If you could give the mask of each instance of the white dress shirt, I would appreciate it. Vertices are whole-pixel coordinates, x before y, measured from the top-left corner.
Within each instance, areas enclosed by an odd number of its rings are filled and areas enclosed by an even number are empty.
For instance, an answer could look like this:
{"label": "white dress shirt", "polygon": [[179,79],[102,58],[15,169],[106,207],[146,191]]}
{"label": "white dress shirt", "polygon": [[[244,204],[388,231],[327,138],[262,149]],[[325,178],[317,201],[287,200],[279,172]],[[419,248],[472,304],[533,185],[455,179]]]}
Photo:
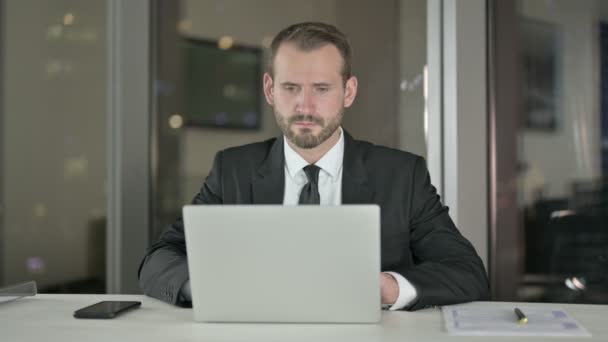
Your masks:
{"label": "white dress shirt", "polygon": [[[320,198],[320,205],[341,205],[343,163],[344,149],[344,137],[342,129],[340,128],[340,136],[339,140],[315,165],[320,168],[318,182],[318,186]],[[301,190],[308,181],[304,169],[308,164],[297,152],[293,150],[284,136],[285,174],[285,188],[283,205],[298,205]],[[399,295],[397,300],[388,310],[398,310],[404,308],[414,300],[417,294],[415,289],[407,279],[398,273],[392,272],[385,272],[395,278],[399,287]]]}

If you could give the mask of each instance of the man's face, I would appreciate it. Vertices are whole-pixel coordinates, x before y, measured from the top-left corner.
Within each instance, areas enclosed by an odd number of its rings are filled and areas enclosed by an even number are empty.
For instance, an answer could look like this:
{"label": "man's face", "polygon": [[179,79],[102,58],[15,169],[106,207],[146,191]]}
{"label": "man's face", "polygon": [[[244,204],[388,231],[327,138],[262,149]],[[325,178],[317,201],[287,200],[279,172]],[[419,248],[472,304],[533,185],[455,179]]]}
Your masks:
{"label": "man's face", "polygon": [[264,90],[267,101],[274,109],[276,120],[283,133],[291,143],[300,148],[309,149],[317,147],[333,135],[341,124],[344,109],[351,106],[356,94],[357,82],[356,78],[352,77],[344,84],[341,73],[343,60],[337,48],[330,44],[314,50],[306,52],[299,50],[293,43],[286,43],[281,45],[276,54],[274,62],[274,79],[268,74],[264,74]]}

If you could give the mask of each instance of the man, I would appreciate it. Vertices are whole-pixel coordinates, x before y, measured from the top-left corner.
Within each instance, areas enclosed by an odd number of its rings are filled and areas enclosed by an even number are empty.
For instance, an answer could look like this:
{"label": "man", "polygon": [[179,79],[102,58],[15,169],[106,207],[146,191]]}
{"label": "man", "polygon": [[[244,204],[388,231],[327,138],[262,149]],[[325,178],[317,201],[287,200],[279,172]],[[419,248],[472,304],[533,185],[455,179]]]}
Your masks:
{"label": "man", "polygon": [[[301,23],[289,27],[280,32],[272,42],[269,67],[263,81],[265,99],[274,109],[276,119],[284,137],[219,151],[215,158],[213,168],[193,202],[199,204],[312,204],[327,205],[361,203],[375,203],[381,207],[381,234],[382,250],[381,299],[392,310],[404,309],[414,310],[430,306],[488,299],[488,283],[483,264],[470,243],[459,233],[431,183],[423,158],[409,153],[355,140],[340,127],[345,108],[351,107],[357,93],[357,78],[351,75],[351,51],[345,36],[333,26],[320,23]],[[140,284],[145,294],[182,306],[189,306],[190,292],[183,227],[183,222],[179,218],[148,251],[139,271]]]}

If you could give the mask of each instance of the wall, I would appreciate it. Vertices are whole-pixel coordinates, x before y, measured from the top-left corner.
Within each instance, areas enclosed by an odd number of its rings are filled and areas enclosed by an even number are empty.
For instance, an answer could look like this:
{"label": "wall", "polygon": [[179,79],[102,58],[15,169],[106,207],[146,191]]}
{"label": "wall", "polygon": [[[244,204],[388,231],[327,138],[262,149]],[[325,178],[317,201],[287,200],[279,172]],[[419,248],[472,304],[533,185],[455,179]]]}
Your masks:
{"label": "wall", "polygon": [[398,59],[399,63],[400,82],[399,87],[399,148],[427,157],[427,150],[425,122],[426,105],[424,95],[425,80],[424,75],[424,68],[427,64],[427,0],[400,0],[399,5],[399,55]]}
{"label": "wall", "polygon": [[380,3],[364,0],[337,0],[337,24],[349,37],[353,50],[353,70],[359,81],[359,92],[354,104],[344,117],[344,127],[356,138],[370,141],[377,144],[398,148],[399,143],[399,65],[398,60],[399,46],[398,37],[399,29],[398,22],[399,14],[397,1],[385,0]]}

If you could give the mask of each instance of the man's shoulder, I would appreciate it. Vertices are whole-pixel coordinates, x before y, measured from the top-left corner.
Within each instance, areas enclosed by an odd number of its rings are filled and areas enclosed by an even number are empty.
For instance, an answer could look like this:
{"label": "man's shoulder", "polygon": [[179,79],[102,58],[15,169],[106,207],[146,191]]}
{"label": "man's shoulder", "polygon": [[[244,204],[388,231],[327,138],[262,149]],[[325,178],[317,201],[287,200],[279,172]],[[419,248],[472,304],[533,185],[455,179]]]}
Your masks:
{"label": "man's shoulder", "polygon": [[404,163],[413,165],[418,159],[422,159],[422,157],[416,154],[406,151],[382,145],[377,145],[368,141],[358,140],[354,140],[355,147],[363,159],[363,160],[372,162],[383,161]]}
{"label": "man's shoulder", "polygon": [[416,154],[406,151],[382,145],[378,145],[365,141],[355,141],[356,149],[368,174],[377,182],[386,185],[386,180],[390,180],[391,184],[397,186],[399,180],[413,180],[415,174],[422,172],[423,173],[427,172],[426,165],[424,158]]}
{"label": "man's shoulder", "polygon": [[220,152],[224,161],[234,161],[241,162],[249,160],[250,161],[255,161],[259,162],[264,160],[277,140],[277,137],[265,140],[238,146],[230,147],[225,149]]}
{"label": "man's shoulder", "polygon": [[277,139],[276,137],[265,140],[246,144],[237,146],[229,147],[223,150],[222,152],[227,154],[252,153],[268,152],[276,141]]}

